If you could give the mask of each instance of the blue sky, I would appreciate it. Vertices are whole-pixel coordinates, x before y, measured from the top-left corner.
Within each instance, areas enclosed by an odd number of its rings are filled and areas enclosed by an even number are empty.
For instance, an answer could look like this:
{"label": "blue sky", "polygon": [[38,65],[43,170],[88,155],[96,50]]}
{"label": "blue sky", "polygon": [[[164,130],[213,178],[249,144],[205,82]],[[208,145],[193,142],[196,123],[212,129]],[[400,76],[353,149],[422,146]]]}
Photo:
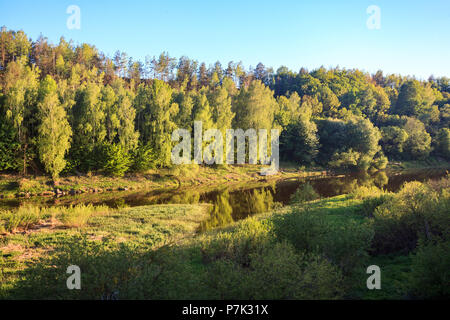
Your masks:
{"label": "blue sky", "polygon": [[[399,73],[425,79],[431,74],[450,77],[450,0],[401,0],[389,1],[365,0],[331,1],[319,0],[250,0],[206,1],[192,0],[178,1],[130,0],[126,1],[26,0],[0,1],[0,24],[14,30],[23,29],[34,41],[41,33],[54,43],[58,43],[61,36],[79,43],[86,42],[94,45],[106,54],[112,56],[116,50],[126,51],[132,58],[144,60],[145,55],[155,56],[164,51],[177,58],[183,55],[208,64],[220,60],[225,67],[229,61],[242,61],[247,68],[261,62],[276,69],[283,64],[296,72],[303,66],[311,70],[320,66],[333,67],[358,68],[372,73],[379,69],[387,73]],[[70,30],[65,26],[69,15],[65,12],[69,5],[78,5],[81,11],[81,30]],[[381,29],[369,30],[365,24],[370,15],[365,12],[369,5],[377,5],[381,11]]]}

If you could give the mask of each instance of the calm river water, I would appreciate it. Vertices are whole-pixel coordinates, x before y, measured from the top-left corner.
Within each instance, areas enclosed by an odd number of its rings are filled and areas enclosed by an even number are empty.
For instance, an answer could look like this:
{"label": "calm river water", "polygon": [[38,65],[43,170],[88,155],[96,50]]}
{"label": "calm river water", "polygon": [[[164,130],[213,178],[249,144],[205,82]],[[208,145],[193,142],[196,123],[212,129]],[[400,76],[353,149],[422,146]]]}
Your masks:
{"label": "calm river water", "polygon": [[424,181],[430,179],[438,179],[446,175],[447,169],[426,169],[393,173],[379,172],[373,174],[363,173],[357,173],[340,176],[336,176],[282,180],[271,183],[260,183],[249,185],[231,186],[204,191],[194,188],[190,188],[175,190],[160,190],[145,192],[119,192],[100,194],[87,194],[57,198],[25,199],[9,199],[0,201],[0,208],[13,208],[29,202],[45,206],[50,206],[83,204],[105,205],[116,208],[120,207],[159,204],[177,204],[209,203],[213,204],[211,215],[210,227],[221,225],[244,218],[250,215],[270,210],[274,205],[282,206],[289,203],[291,195],[304,183],[309,182],[321,197],[329,197],[348,193],[358,186],[365,185],[373,185],[391,191],[397,191],[405,181]]}

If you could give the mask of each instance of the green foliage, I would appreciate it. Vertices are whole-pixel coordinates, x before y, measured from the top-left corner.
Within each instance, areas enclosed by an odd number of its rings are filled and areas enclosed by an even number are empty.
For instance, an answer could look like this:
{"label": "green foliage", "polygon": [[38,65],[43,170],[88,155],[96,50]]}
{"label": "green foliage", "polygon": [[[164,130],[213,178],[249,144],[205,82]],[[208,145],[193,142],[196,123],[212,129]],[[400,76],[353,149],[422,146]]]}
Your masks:
{"label": "green foliage", "polygon": [[356,188],[351,192],[349,194],[350,197],[356,199],[360,199],[364,200],[365,199],[379,196],[383,194],[384,192],[377,187],[375,186],[369,186],[361,185],[363,186],[359,186]]}
{"label": "green foliage", "polygon": [[417,182],[410,182],[404,184],[399,193],[385,201],[375,209],[373,224],[375,234],[372,246],[373,252],[377,254],[399,252],[408,253],[415,249],[420,238],[430,240],[436,237],[442,237],[447,238],[450,226],[448,216],[449,202],[449,198],[445,196],[441,196],[427,185]]}
{"label": "green foliage", "polygon": [[432,91],[430,87],[423,87],[418,80],[409,80],[402,85],[400,89],[397,101],[392,111],[397,114],[401,115],[412,116],[417,116],[425,109],[431,106],[435,98]]}
{"label": "green foliage", "polygon": [[108,175],[122,177],[126,171],[131,167],[132,161],[130,156],[120,144],[103,144],[101,151],[101,167],[104,172]]}
{"label": "green foliage", "polygon": [[265,246],[269,243],[273,241],[270,236],[270,225],[269,225],[251,218],[240,223],[239,227],[232,232],[222,232],[213,238],[205,239],[201,244],[202,256],[203,261],[210,262],[220,259],[228,259],[233,261],[237,264],[243,266],[248,266],[250,263],[250,254],[261,254]]}
{"label": "green foliage", "polygon": [[342,277],[338,269],[322,258],[316,255],[301,253],[297,253],[293,246],[285,242],[273,243],[270,239],[270,226],[251,220],[239,226],[233,233],[220,233],[213,242],[208,242],[203,245],[203,259],[208,265],[207,281],[208,285],[217,289],[214,298],[225,299],[335,299],[342,295]]}
{"label": "green foliage", "polygon": [[297,188],[297,189],[293,195],[291,197],[291,203],[296,204],[300,204],[309,201],[317,199],[320,197],[318,193],[314,190],[313,186],[308,182]]}
{"label": "green foliage", "polygon": [[0,121],[0,171],[17,170],[19,166],[17,159],[17,151],[20,147],[20,143],[15,139],[15,131],[11,124],[8,124],[7,120],[2,118]]}
{"label": "green foliage", "polygon": [[32,206],[21,206],[15,211],[0,211],[0,230],[2,229],[8,232],[13,232],[19,229],[27,230],[35,225],[45,216],[43,210],[38,207]]}
{"label": "green foliage", "polygon": [[446,159],[450,159],[450,129],[446,128],[442,128],[439,132],[438,134],[437,143],[438,150]]}
{"label": "green foliage", "polygon": [[291,214],[278,217],[274,219],[274,232],[279,240],[285,240],[293,244],[296,249],[301,252],[313,253],[322,255],[331,261],[342,269],[343,273],[349,275],[355,272],[364,262],[367,258],[373,233],[369,225],[356,223],[354,221],[344,225],[338,223],[334,224],[327,219],[323,213],[300,209],[293,212]]}
{"label": "green foliage", "polygon": [[240,128],[245,130],[251,128],[256,129],[271,129],[272,127],[275,112],[278,107],[276,100],[273,96],[273,92],[260,81],[256,80],[251,82],[248,88],[242,88],[238,96],[237,95],[233,111],[236,114],[234,124],[234,128]]}
{"label": "green foliage", "polygon": [[33,157],[33,152],[34,142],[32,138],[35,133],[32,125],[36,120],[36,101],[37,97],[39,69],[34,66],[31,67],[27,65],[27,58],[23,56],[14,61],[10,62],[3,73],[4,79],[3,93],[4,95],[4,118],[14,129],[14,134],[16,142],[20,143],[20,150],[18,153],[20,156],[19,169],[25,174],[29,162]]}
{"label": "green foliage", "polygon": [[379,153],[380,147],[378,143],[381,137],[379,130],[367,119],[352,117],[348,121],[328,120],[319,121],[319,134],[321,147],[319,151],[319,161],[325,165],[328,161],[330,166],[338,168],[357,168],[367,170],[373,163],[375,155]]}
{"label": "green foliage", "polygon": [[140,144],[133,152],[131,170],[135,172],[145,172],[156,167],[156,162],[157,156],[154,152],[153,148],[149,144],[145,145]]}
{"label": "green foliage", "polygon": [[58,208],[52,209],[47,210],[53,213],[51,214],[64,224],[64,226],[69,227],[75,227],[79,228],[87,224],[88,220],[93,214],[101,212],[107,212],[108,208],[105,206],[94,206],[91,204],[86,205],[79,205],[75,206],[63,207],[59,212]]}
{"label": "green foliage", "polygon": [[[98,51],[93,45],[85,44],[73,45],[62,38],[56,46],[42,37],[31,43],[23,31],[2,30],[1,35],[0,104],[0,170],[27,172],[30,167],[38,174],[43,169],[55,178],[61,171],[74,173],[102,170],[101,153],[103,143],[118,144],[128,153],[139,158],[133,166],[135,171],[143,171],[154,166],[171,167],[172,132],[179,127],[192,132],[193,120],[203,121],[203,129],[218,128],[224,136],[226,129],[280,129],[280,155],[283,160],[296,161],[301,165],[356,170],[383,170],[387,164],[387,158],[413,160],[425,159],[431,154],[448,158],[450,112],[448,78],[431,78],[427,81],[420,81],[396,75],[385,75],[380,71],[373,75],[355,69],[319,68],[310,72],[302,68],[298,73],[281,66],[276,72],[260,63],[252,70],[246,71],[242,63],[230,62],[225,70],[219,61],[210,67],[184,56],[177,60],[164,51],[158,57],[141,62],[133,59],[124,52],[117,52],[112,59]],[[153,156],[146,164],[143,159],[151,148]]]}
{"label": "green foliage", "polygon": [[407,132],[403,129],[399,127],[395,126],[389,126],[385,127],[381,127],[382,138],[380,142],[386,154],[395,158],[400,158],[404,151],[405,145],[408,138]]}
{"label": "green foliage", "polygon": [[302,118],[296,122],[289,124],[280,136],[280,146],[282,150],[281,156],[285,160],[294,161],[298,161],[299,164],[311,164],[314,160],[318,152],[319,141],[317,135],[317,128],[314,122],[311,121],[307,118]]}
{"label": "green foliage", "polygon": [[419,242],[417,253],[412,258],[412,270],[409,277],[409,284],[408,288],[410,293],[414,298],[423,299],[447,299],[450,295],[450,289],[448,285],[450,281],[450,241],[446,240],[447,241],[438,241],[435,243],[427,243],[423,241]]}
{"label": "green foliage", "polygon": [[171,149],[172,148],[171,137],[172,131],[176,129],[176,125],[173,119],[178,111],[178,105],[172,101],[172,90],[169,85],[159,80],[155,80],[148,86],[142,84],[138,87],[138,91],[135,100],[137,112],[137,126],[141,134],[143,143],[148,144],[154,151],[157,156],[156,164],[161,167],[170,165]]}
{"label": "green foliage", "polygon": [[64,168],[66,164],[64,157],[70,147],[70,141],[72,133],[71,129],[67,120],[66,113],[63,107],[59,102],[56,91],[56,82],[48,75],[41,83],[39,95],[41,100],[38,105],[39,115],[41,122],[38,131],[38,139],[37,143],[40,158],[46,169],[51,175],[53,179],[57,178],[59,174]]}
{"label": "green foliage", "polygon": [[364,216],[372,218],[374,214],[376,208],[377,208],[386,202],[391,200],[393,196],[392,194],[384,191],[380,189],[375,186],[359,186],[350,193],[349,196],[354,199],[363,200],[358,211]]}
{"label": "green foliage", "polygon": [[250,291],[249,296],[253,299],[335,299],[341,298],[343,293],[342,280],[342,276],[338,269],[322,257],[313,255],[307,255],[303,253],[297,253],[294,247],[287,243],[278,243],[271,247],[265,248],[261,254],[251,256],[250,271],[247,280],[241,286],[243,291]]}
{"label": "green foliage", "polygon": [[388,162],[389,162],[387,157],[382,154],[379,154],[377,157],[376,155],[372,162],[371,167],[377,170],[382,170],[386,169]]}
{"label": "green foliage", "polygon": [[408,135],[408,138],[405,144],[405,150],[409,155],[413,159],[423,159],[427,157],[431,151],[431,136],[427,132],[423,123],[416,119],[412,118],[408,118],[406,123],[404,129]]}

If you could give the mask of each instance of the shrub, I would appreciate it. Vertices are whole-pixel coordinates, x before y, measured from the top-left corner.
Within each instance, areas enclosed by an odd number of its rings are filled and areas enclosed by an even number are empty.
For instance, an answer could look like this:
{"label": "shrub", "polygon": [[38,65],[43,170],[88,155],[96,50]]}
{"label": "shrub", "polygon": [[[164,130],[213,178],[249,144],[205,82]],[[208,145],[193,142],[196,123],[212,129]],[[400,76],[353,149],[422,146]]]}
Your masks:
{"label": "shrub", "polygon": [[125,172],[129,169],[131,164],[131,160],[129,155],[121,145],[117,144],[105,144],[102,146],[101,159],[102,164],[101,166],[102,170],[108,175],[115,176],[119,177],[124,175]]}
{"label": "shrub", "polygon": [[340,267],[344,274],[348,275],[352,274],[355,269],[363,264],[368,256],[368,252],[373,235],[373,231],[368,224],[352,222],[344,225],[336,224],[332,224],[329,219],[326,219],[325,214],[308,211],[297,210],[290,214],[275,218],[273,225],[273,229],[278,240],[290,242],[299,252],[304,252],[320,254],[336,265]]}
{"label": "shrub", "polygon": [[349,195],[351,198],[356,199],[365,199],[375,197],[377,197],[383,194],[384,192],[375,186],[359,186],[353,190]]}
{"label": "shrub", "polygon": [[134,272],[129,279],[122,284],[119,289],[119,295],[121,299],[150,299],[155,300],[162,299],[166,300],[181,299],[211,299],[212,295],[211,290],[205,285],[204,276],[205,272],[203,268],[197,264],[192,263],[191,258],[191,251],[183,247],[163,247],[156,251],[151,252],[147,252],[144,246],[142,253],[138,254],[133,270]]}
{"label": "shrub", "polygon": [[198,176],[200,170],[200,166],[197,164],[183,164],[175,166],[174,166],[170,169],[170,173],[174,175],[174,176],[186,178],[193,178]]}
{"label": "shrub", "polygon": [[450,241],[439,241],[436,243],[430,243],[426,244],[423,240],[419,244],[417,253],[412,257],[412,271],[410,275],[409,286],[409,290],[412,296],[416,298],[427,299],[435,298],[442,299],[446,299],[450,298]]}
{"label": "shrub", "polygon": [[291,197],[291,203],[294,204],[298,204],[317,199],[320,197],[318,193],[314,190],[313,186],[308,182],[297,188],[297,189],[293,195]]}
{"label": "shrub", "polygon": [[342,296],[342,277],[338,269],[320,256],[301,253],[297,253],[293,246],[285,242],[273,244],[267,243],[262,247],[260,252],[254,252],[249,255],[249,266],[244,266],[231,259],[223,258],[215,261],[209,266],[205,282],[212,295],[216,299],[335,299]]}
{"label": "shrub", "polygon": [[324,255],[338,266],[340,267],[344,275],[352,275],[364,265],[368,257],[368,253],[374,233],[371,227],[366,223],[351,221],[343,225],[332,225],[330,232],[326,235],[320,250]]}
{"label": "shrub", "polygon": [[323,214],[315,214],[311,212],[300,209],[297,209],[289,214],[276,217],[273,220],[273,231],[276,237],[280,241],[287,241],[294,245],[295,248],[299,251],[312,252],[322,245],[323,240],[330,231],[331,227]]}
{"label": "shrub", "polygon": [[204,281],[205,287],[209,289],[209,295],[210,299],[230,300],[233,299],[249,299],[250,289],[248,286],[249,272],[249,268],[244,268],[234,261],[226,258],[222,258],[212,262],[208,265]]}
{"label": "shrub", "polygon": [[317,255],[306,254],[301,252],[297,253],[294,247],[288,243],[285,242],[265,247],[261,254],[252,253],[246,288],[249,292],[248,298],[255,299],[336,299],[341,297],[343,293],[342,284],[342,276],[339,270],[325,259]]}
{"label": "shrub", "polygon": [[375,209],[374,214],[373,226],[375,233],[372,249],[375,254],[385,253],[400,252],[407,253],[415,249],[417,242],[420,237],[427,239],[435,237],[442,237],[448,234],[450,226],[448,217],[449,207],[449,199],[446,197],[438,197],[438,194],[426,185],[419,182],[407,182],[398,193]]}
{"label": "shrub", "polygon": [[[44,298],[53,299],[101,299],[106,296],[110,296],[116,292],[120,293],[125,286],[140,270],[142,266],[139,262],[142,258],[142,254],[134,247],[123,243],[118,245],[107,239],[103,241],[89,241],[85,235],[67,238],[59,242],[52,255],[42,257],[39,262],[31,266],[25,271],[27,276],[14,287],[13,295],[22,299],[40,299]],[[69,265],[78,265],[81,270],[81,280],[82,290],[67,290],[66,282],[68,276],[65,271]]]}
{"label": "shrub", "polygon": [[391,200],[395,196],[391,193],[384,192],[374,187],[370,188],[360,187],[354,191],[350,196],[356,199],[361,199],[363,200],[361,204],[358,209],[358,212],[362,215],[366,217],[373,218],[374,213],[376,208],[377,208],[386,202]]}
{"label": "shrub", "polygon": [[274,241],[271,237],[271,226],[264,222],[258,221],[253,218],[248,218],[240,223],[236,229],[231,231],[220,232],[212,238],[207,238],[202,241],[201,248],[203,259],[206,263],[225,258],[232,260],[240,265],[247,266],[250,264],[249,257],[251,253],[256,253],[261,251],[265,244]]}
{"label": "shrub", "polygon": [[387,157],[383,155],[381,155],[373,159],[372,166],[374,168],[378,170],[384,170],[387,166],[388,162],[389,162]]}
{"label": "shrub", "polygon": [[135,172],[145,172],[156,167],[156,159],[157,157],[153,149],[149,144],[145,145],[140,144],[133,153],[133,161],[131,166],[131,170]]}
{"label": "shrub", "polygon": [[375,196],[369,197],[364,199],[360,207],[359,212],[363,215],[367,217],[373,217],[376,208],[377,208],[386,202],[390,200],[393,196],[393,195],[386,193],[385,194],[381,194],[377,196]]}

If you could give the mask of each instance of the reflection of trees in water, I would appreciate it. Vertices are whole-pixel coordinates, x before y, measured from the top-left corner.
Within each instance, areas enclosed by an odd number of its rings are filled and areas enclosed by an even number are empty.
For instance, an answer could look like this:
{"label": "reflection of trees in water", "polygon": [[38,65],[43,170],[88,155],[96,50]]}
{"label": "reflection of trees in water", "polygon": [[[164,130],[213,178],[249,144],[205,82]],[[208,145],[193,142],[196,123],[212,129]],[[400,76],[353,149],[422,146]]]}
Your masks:
{"label": "reflection of trees in water", "polygon": [[[202,195],[199,191],[193,190],[187,190],[174,195],[170,199],[170,203],[195,204],[201,202],[209,202],[213,204],[210,213],[210,217],[200,225],[202,231],[229,224],[234,221],[246,218],[251,215],[269,211],[273,208],[274,202],[274,195],[277,195],[277,201],[281,200],[277,192],[290,198],[292,193],[305,182],[303,182],[292,189],[292,186],[287,188],[275,183],[268,186],[251,189],[234,191],[231,192],[227,189],[213,191]],[[314,189],[323,197],[331,196],[350,193],[359,186],[376,186],[381,188],[387,185],[389,180],[385,172],[378,172],[372,175],[365,172],[341,178],[321,179],[310,182]]]}
{"label": "reflection of trees in water", "polygon": [[232,214],[233,210],[230,201],[230,196],[227,190],[218,194],[217,198],[214,203],[210,214],[210,218],[202,222],[200,228],[202,231],[211,229],[218,226],[222,226],[233,222]]}
{"label": "reflection of trees in water", "polygon": [[170,201],[171,203],[188,204],[195,204],[199,203],[200,199],[200,193],[197,191],[193,190],[189,190],[182,193],[175,194],[175,195],[171,197]]}
{"label": "reflection of trees in water", "polygon": [[200,229],[203,230],[207,230],[218,226],[222,226],[230,223],[236,220],[242,219],[253,214],[265,212],[272,208],[274,202],[273,197],[272,188],[263,188],[258,189],[239,191],[230,194],[228,190],[222,191],[217,194],[217,197],[213,204],[213,209],[212,207],[210,218],[202,223]]}
{"label": "reflection of trees in water", "polygon": [[233,197],[233,216],[235,220],[241,219],[253,214],[265,212],[271,209],[273,205],[273,195],[270,188],[263,188],[259,189],[252,189],[254,190],[238,193],[237,193],[236,197]]}
{"label": "reflection of trees in water", "polygon": [[379,188],[383,188],[388,185],[389,179],[385,172],[380,171],[373,174],[370,174],[366,172],[362,172],[341,178],[337,178],[321,179],[311,182],[314,188],[322,197],[326,197],[350,193],[360,186],[367,186],[365,187],[375,186]]}
{"label": "reflection of trees in water", "polygon": [[386,173],[387,172],[381,171],[377,172],[373,175],[374,183],[378,188],[384,188],[388,185],[389,179]]}

